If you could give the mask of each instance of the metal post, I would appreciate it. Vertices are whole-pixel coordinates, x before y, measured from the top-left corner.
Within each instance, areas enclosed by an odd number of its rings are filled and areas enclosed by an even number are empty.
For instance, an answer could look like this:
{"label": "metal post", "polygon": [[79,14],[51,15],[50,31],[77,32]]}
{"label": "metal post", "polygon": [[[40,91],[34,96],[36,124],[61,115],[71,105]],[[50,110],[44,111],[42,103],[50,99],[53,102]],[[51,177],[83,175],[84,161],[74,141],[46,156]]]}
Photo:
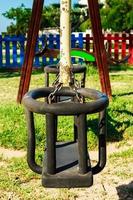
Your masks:
{"label": "metal post", "polygon": [[88,169],[88,165],[87,163],[88,159],[87,156],[88,158],[87,147],[87,138],[86,123],[86,116],[85,114],[81,114],[77,117],[78,123],[78,142],[79,158],[79,173],[83,174],[87,173]]}
{"label": "metal post", "polygon": [[88,0],[89,10],[90,17],[92,25],[93,38],[95,51],[96,59],[99,72],[100,79],[102,91],[108,95],[110,97],[112,96],[111,87],[109,76],[109,71],[108,67],[106,51],[104,45],[104,40],[102,32],[101,20],[100,18],[99,7],[98,0]]}
{"label": "metal post", "polygon": [[71,52],[71,24],[70,20],[71,4],[71,0],[61,0],[60,3],[60,70],[59,74],[60,74],[59,78],[59,82],[63,84],[65,86],[69,86],[70,80],[71,76],[70,78],[71,59],[70,50]]}
{"label": "metal post", "polygon": [[105,168],[104,167],[106,163],[106,132],[107,132],[106,128],[107,130],[106,126],[107,128],[106,123],[106,110],[105,110],[101,112],[100,113],[99,128],[99,165],[101,168]]}
{"label": "metal post", "polygon": [[106,163],[106,132],[107,132],[106,128],[107,130],[106,125],[106,109],[102,111],[101,111],[99,115],[99,151],[98,162],[96,166],[92,168],[93,175],[94,174],[96,174],[100,172],[104,167]]}
{"label": "metal post", "polygon": [[45,87],[49,87],[49,73],[47,72],[45,72]]}
{"label": "metal post", "polygon": [[57,131],[57,121],[55,115],[48,113],[46,115],[46,133],[47,141],[46,139],[47,145],[47,161],[46,172],[49,174],[55,174],[56,170],[56,152],[55,147]]}
{"label": "metal post", "polygon": [[42,172],[42,167],[36,164],[35,159],[35,148],[36,144],[35,139],[35,133],[34,120],[34,116],[32,112],[30,112],[27,108],[25,112],[26,112],[27,123],[28,131],[28,138],[27,153],[27,161],[30,168],[35,172],[39,174],[43,173]]}
{"label": "metal post", "polygon": [[78,137],[78,129],[77,124],[78,126],[77,121],[77,116],[74,116],[74,142],[76,142]]}
{"label": "metal post", "polygon": [[25,56],[24,63],[22,67],[22,69],[20,81],[18,94],[17,98],[17,102],[20,103],[21,103],[22,98],[27,91],[28,91],[29,87],[32,70],[33,63],[35,52],[35,48],[38,35],[40,24],[41,19],[41,15],[43,7],[44,0],[34,0],[33,4],[32,13],[29,29],[27,39],[26,51]]}

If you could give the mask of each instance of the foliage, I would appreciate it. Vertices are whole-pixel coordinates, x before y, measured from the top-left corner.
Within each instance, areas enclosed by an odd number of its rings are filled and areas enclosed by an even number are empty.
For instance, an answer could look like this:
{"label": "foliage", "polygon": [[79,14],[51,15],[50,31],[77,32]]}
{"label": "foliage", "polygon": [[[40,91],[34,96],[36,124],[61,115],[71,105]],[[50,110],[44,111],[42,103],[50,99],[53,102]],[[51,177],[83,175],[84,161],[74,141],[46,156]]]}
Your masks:
{"label": "foliage", "polygon": [[[110,29],[117,32],[120,31],[125,31],[127,32],[133,29],[133,0],[106,0],[104,7],[103,4],[99,4],[99,7],[101,11],[102,24],[104,29]],[[11,24],[7,27],[7,33],[9,34],[13,34],[17,35],[22,34],[26,34],[31,14],[31,9],[25,7],[22,3],[21,6],[16,8],[12,8],[2,14],[8,19],[12,20]],[[83,6],[83,5],[76,4],[72,7],[71,14],[72,31],[76,32],[77,31],[84,31],[89,28],[91,27],[89,16],[87,9],[88,8]],[[57,4],[52,4],[48,6],[45,6],[43,10],[41,23],[40,26],[40,30],[44,30],[44,29],[49,27],[52,28],[59,28],[60,24],[60,4],[55,3]]]}
{"label": "foliage", "polygon": [[27,8],[25,8],[24,4],[21,4],[21,6],[16,8],[12,8],[8,11],[4,13],[3,12],[3,16],[4,16],[9,19],[14,21],[10,23],[12,24],[7,27],[7,29],[8,34],[9,34],[13,35],[12,34],[16,35],[25,34],[27,32],[29,21],[31,14],[31,9]]}
{"label": "foliage", "polygon": [[[29,22],[31,15],[31,9],[25,7],[24,4],[21,4],[21,6],[16,8],[12,8],[7,11],[4,13],[3,14],[5,17],[11,20],[13,20],[9,26],[7,28],[7,33],[10,34],[15,35],[26,34],[28,29]],[[40,30],[44,30],[46,28],[59,28],[60,24],[60,4],[52,4],[48,6],[45,6],[43,10],[41,22],[40,26]],[[88,16],[87,17],[87,12],[84,6],[80,6],[76,4],[73,8],[72,7],[71,13],[72,31],[83,31],[81,26],[80,25],[87,20]],[[88,23],[87,22],[87,27],[84,28],[88,28]]]}
{"label": "foliage", "polygon": [[106,4],[105,5],[101,10],[102,24],[104,29],[111,29],[112,31],[119,32],[119,31],[122,32],[122,31],[129,32],[132,28],[133,30],[133,0],[106,0]]}
{"label": "foliage", "polygon": [[[88,27],[89,24],[87,22],[87,27],[85,22],[88,21],[88,15],[87,8],[82,5],[77,4],[76,3],[72,9],[71,14],[72,31],[77,32],[75,31],[80,32],[80,31],[82,32],[87,29],[88,29],[89,25]],[[83,27],[81,26],[84,22],[85,24]]]}
{"label": "foliage", "polygon": [[52,27],[56,28],[54,27],[59,27],[60,21],[60,4],[54,4],[44,7],[42,15],[42,18],[40,28],[42,30],[45,28]]}

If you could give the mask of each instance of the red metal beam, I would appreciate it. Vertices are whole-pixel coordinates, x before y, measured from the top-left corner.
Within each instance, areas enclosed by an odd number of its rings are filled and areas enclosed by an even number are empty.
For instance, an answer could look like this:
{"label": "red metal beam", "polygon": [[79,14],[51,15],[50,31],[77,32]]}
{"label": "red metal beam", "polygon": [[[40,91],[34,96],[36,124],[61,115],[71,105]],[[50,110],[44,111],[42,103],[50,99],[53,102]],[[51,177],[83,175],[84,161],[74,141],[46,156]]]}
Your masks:
{"label": "red metal beam", "polygon": [[29,29],[27,38],[27,42],[25,56],[24,63],[22,67],[20,82],[19,87],[17,99],[18,104],[19,103],[21,103],[22,99],[22,98],[27,91],[28,91],[29,87],[32,70],[33,63],[35,52],[36,43],[38,35],[40,25],[42,10],[43,10],[43,6],[44,0],[34,0],[32,10],[31,20],[29,25]]}
{"label": "red metal beam", "polygon": [[100,80],[102,91],[108,95],[110,98],[112,95],[110,82],[109,75],[109,71],[107,61],[106,53],[104,45],[104,38],[102,32],[101,20],[100,18],[99,7],[98,0],[88,0],[89,10],[90,17],[92,25],[93,38],[95,51],[96,59],[99,72]]}

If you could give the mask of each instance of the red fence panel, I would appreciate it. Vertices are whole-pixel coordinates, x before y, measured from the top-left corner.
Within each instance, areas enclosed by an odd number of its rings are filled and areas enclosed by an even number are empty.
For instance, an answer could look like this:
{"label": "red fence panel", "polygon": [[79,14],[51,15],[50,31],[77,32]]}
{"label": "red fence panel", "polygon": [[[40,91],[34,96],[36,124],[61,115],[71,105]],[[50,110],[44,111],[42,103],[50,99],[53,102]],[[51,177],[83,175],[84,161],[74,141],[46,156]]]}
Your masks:
{"label": "red fence panel", "polygon": [[119,58],[119,34],[116,33],[114,36],[114,57],[117,61]]}
{"label": "red fence panel", "polygon": [[133,34],[130,34],[129,37],[129,52],[131,56],[130,57],[128,61],[129,64],[133,65]]}
{"label": "red fence panel", "polygon": [[121,45],[122,53],[121,51],[122,55],[122,57],[123,59],[126,55],[126,34],[124,32],[122,35],[122,47]]}

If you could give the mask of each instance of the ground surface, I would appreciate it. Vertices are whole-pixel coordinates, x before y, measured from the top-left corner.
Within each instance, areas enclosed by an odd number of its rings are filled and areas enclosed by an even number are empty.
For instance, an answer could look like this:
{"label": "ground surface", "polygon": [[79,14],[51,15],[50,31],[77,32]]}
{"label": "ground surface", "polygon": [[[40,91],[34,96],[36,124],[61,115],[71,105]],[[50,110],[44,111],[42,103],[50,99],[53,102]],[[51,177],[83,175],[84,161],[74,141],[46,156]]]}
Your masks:
{"label": "ground surface", "polygon": [[[26,150],[27,139],[25,121],[23,109],[16,104],[16,99],[19,80],[19,76],[14,76],[14,74],[0,74],[0,150],[0,200],[89,200],[133,200],[133,86],[133,68],[129,69],[111,72],[110,75],[113,94],[113,99],[110,103],[108,110],[108,133],[107,138],[108,142],[107,153],[108,157],[106,166],[102,172],[94,176],[94,184],[91,188],[51,189],[46,189],[41,186],[41,176],[37,175],[31,171],[27,165],[26,158]],[[88,71],[87,78],[86,87],[89,87],[99,89],[99,78],[92,67],[92,71]],[[37,118],[37,143],[39,151],[44,145],[40,138],[44,137],[44,127],[41,125],[44,119]],[[44,73],[32,75],[31,88],[39,87],[44,84]],[[94,134],[95,118],[93,118],[88,120],[88,124],[92,127],[88,135],[90,136],[89,141],[92,145],[92,149],[95,149],[96,134]],[[67,139],[70,135],[62,135],[72,129],[68,125],[70,121],[63,120],[65,121],[61,121],[60,138]],[[91,151],[91,159],[94,164],[97,156],[97,151]]]}
{"label": "ground surface", "polygon": [[[126,152],[132,149],[133,145],[133,141],[129,141],[123,146],[119,148],[119,143],[113,143],[108,145],[108,161],[106,166],[104,170],[99,174],[94,176],[94,184],[91,188],[65,189],[46,189],[41,186],[41,181],[38,177],[28,180],[30,181],[19,183],[21,188],[25,189],[27,188],[31,188],[33,189],[32,193],[33,194],[29,193],[29,197],[25,199],[39,199],[37,200],[45,199],[52,200],[56,199],[69,200],[89,200],[87,199],[94,200],[132,200],[133,198],[133,157],[126,158],[122,159],[120,156],[121,153]],[[1,148],[0,147],[0,151],[3,158],[3,161],[0,162],[0,167],[4,167],[9,165],[6,160],[10,160],[14,157],[19,158],[25,156],[26,152],[22,151],[15,151],[7,149]],[[3,200],[20,200],[24,198],[19,194],[10,190],[5,191],[1,190],[0,199]],[[93,161],[97,155],[97,151],[92,151],[91,157]],[[11,172],[8,172],[8,166],[7,171],[8,176],[10,176]],[[114,153],[116,154],[119,156],[114,156]],[[11,173],[15,174],[15,170],[14,172]]]}

